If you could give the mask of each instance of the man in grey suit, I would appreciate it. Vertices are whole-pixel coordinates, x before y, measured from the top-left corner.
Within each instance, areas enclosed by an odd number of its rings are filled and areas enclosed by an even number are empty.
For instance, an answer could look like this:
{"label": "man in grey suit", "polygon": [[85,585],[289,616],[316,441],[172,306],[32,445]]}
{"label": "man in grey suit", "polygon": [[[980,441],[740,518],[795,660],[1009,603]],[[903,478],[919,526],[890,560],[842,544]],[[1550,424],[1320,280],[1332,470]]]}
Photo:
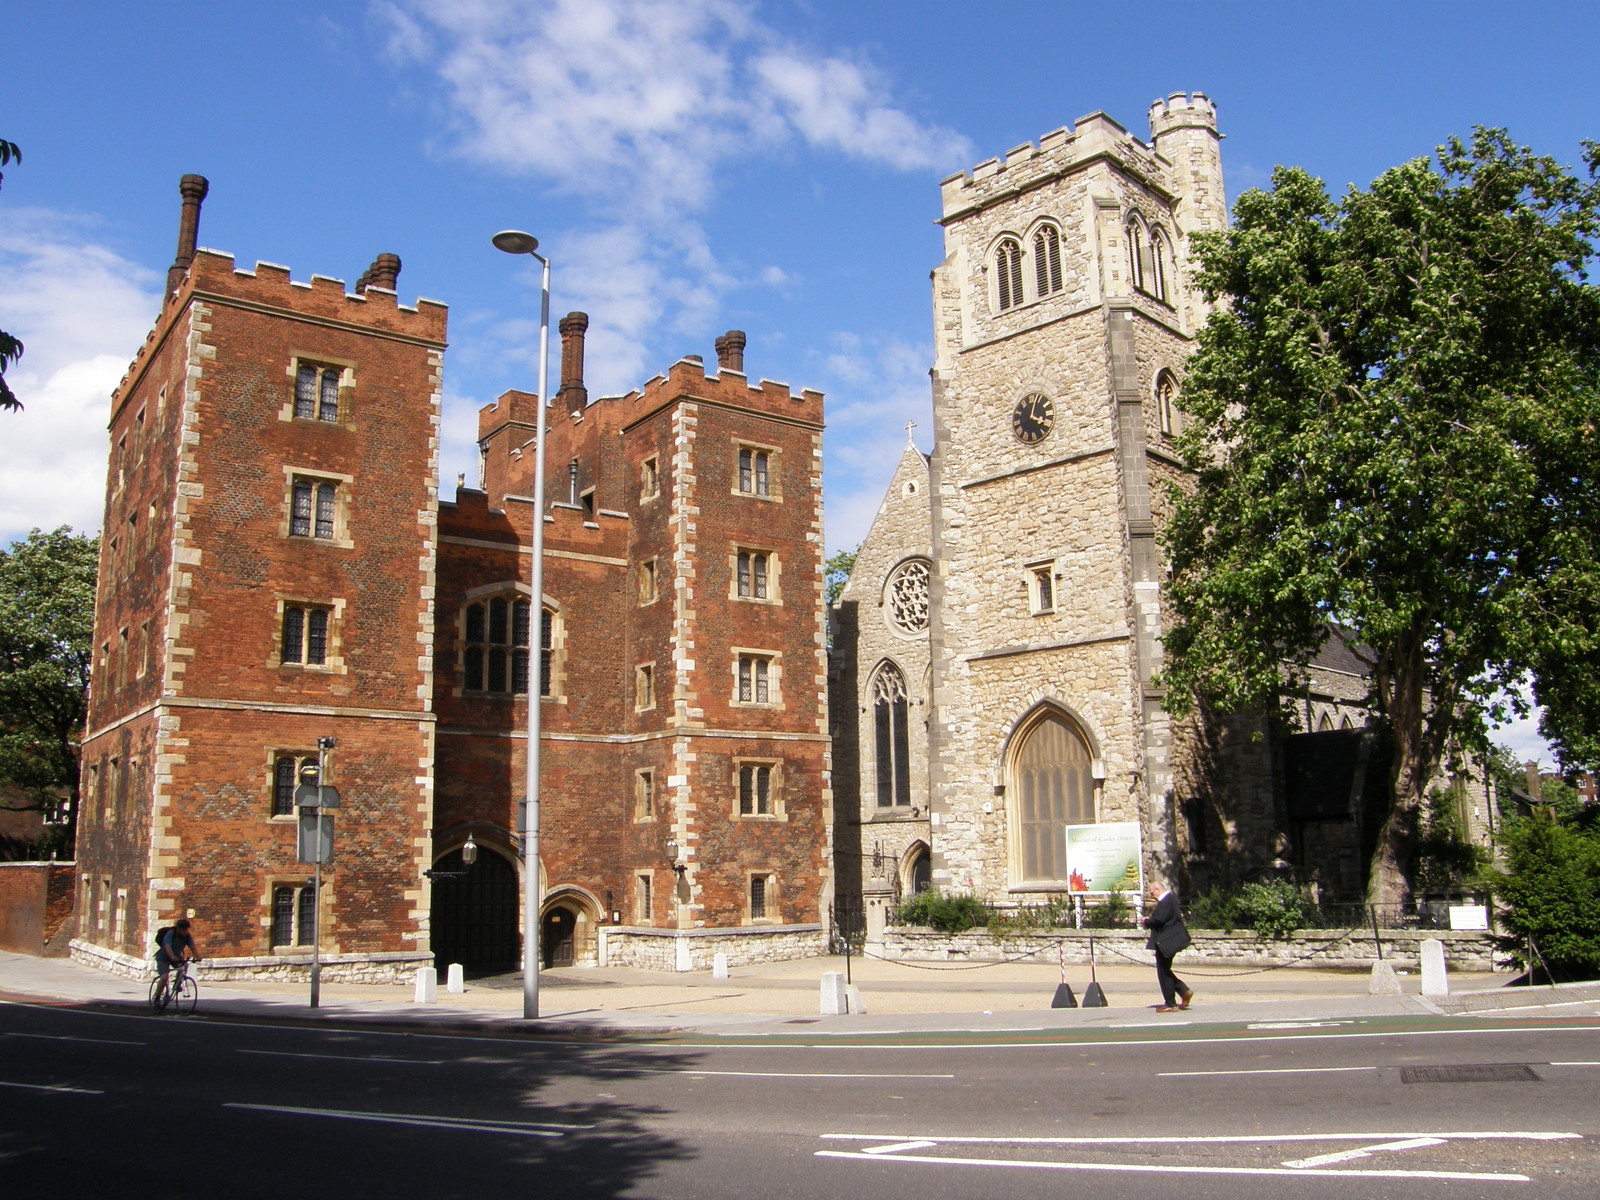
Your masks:
{"label": "man in grey suit", "polygon": [[1194,993],[1172,970],[1173,958],[1190,944],[1190,936],[1183,922],[1176,894],[1160,879],[1152,879],[1148,892],[1156,905],[1141,923],[1150,931],[1146,945],[1155,955],[1158,982],[1164,1002],[1156,1011],[1166,1013],[1188,1009]]}

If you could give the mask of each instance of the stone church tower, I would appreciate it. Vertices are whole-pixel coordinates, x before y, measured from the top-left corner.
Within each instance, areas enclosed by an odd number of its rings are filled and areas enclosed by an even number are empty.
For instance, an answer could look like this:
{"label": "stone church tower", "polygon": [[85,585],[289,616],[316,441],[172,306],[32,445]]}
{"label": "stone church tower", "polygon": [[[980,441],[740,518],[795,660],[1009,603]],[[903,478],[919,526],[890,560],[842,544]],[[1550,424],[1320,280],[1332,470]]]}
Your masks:
{"label": "stone church tower", "polygon": [[[1064,826],[1115,821],[1141,824],[1146,870],[1169,868],[1176,857],[1173,736],[1159,690],[1161,553],[1156,539],[1165,485],[1177,478],[1178,392],[1185,358],[1207,309],[1189,282],[1192,236],[1227,224],[1215,108],[1205,96],[1177,94],[1151,107],[1148,145],[1099,112],[942,183],[946,257],[933,272],[936,355],[933,371],[934,449],[928,462],[926,538],[906,534],[904,460],[839,609],[837,627],[848,634],[855,601],[854,730],[835,706],[841,781],[852,738],[860,759],[861,860],[875,845],[885,812],[873,799],[875,779],[899,754],[874,707],[873,680],[894,657],[869,644],[866,631],[884,624],[862,610],[892,603],[895,571],[927,554],[929,695],[913,695],[923,746],[910,762],[928,764],[902,811],[924,825],[933,885],[978,893],[993,903],[1036,903],[1067,890]],[[836,665],[836,687],[845,692],[849,667]],[[842,891],[848,840],[840,836]]]}
{"label": "stone church tower", "polygon": [[1167,867],[1173,854],[1171,730],[1154,682],[1159,666],[1161,553],[1156,539],[1164,486],[1180,472],[1173,448],[1182,364],[1206,310],[1189,282],[1191,237],[1227,223],[1215,109],[1206,96],[1177,94],[1151,108],[1148,146],[1100,112],[943,182],[946,257],[933,273],[936,349],[933,379],[935,446],[931,460],[933,717],[929,733],[934,883],[1023,903],[1066,888],[1063,825],[1112,821],[1140,821],[1147,867]]}

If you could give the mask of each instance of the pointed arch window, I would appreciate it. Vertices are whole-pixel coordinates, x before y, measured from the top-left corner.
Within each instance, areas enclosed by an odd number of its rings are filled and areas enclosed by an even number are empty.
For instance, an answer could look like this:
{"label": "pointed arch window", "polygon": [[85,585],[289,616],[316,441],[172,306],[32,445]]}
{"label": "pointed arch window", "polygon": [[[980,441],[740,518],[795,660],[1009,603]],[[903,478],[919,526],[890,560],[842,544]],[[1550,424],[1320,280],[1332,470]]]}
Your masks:
{"label": "pointed arch window", "polygon": [[1161,434],[1170,438],[1176,434],[1176,400],[1177,386],[1175,378],[1170,371],[1162,370],[1157,375],[1154,398],[1156,404],[1158,427]]}
{"label": "pointed arch window", "polygon": [[1145,263],[1146,249],[1146,237],[1142,223],[1136,218],[1129,222],[1126,228],[1126,237],[1130,285],[1134,289],[1143,292],[1146,288]]}
{"label": "pointed arch window", "polygon": [[873,690],[874,744],[877,807],[882,808],[911,804],[909,761],[908,703],[904,674],[892,663],[885,662],[874,676]]}
{"label": "pointed arch window", "polygon": [[1163,233],[1158,230],[1152,230],[1150,237],[1150,293],[1158,300],[1168,304],[1168,294],[1167,273],[1170,260],[1169,245]]}
{"label": "pointed arch window", "polygon": [[1014,869],[1019,881],[1066,882],[1065,826],[1096,821],[1092,759],[1087,742],[1077,728],[1056,712],[1046,712],[1019,733],[1012,759],[1009,804]]}
{"label": "pointed arch window", "polygon": [[1021,304],[1023,300],[1022,248],[1020,244],[1012,238],[1005,238],[996,249],[997,295],[998,311],[1004,312]]}
{"label": "pointed arch window", "polygon": [[1062,287],[1060,236],[1055,227],[1046,225],[1034,234],[1033,243],[1037,293],[1040,298],[1059,292]]}

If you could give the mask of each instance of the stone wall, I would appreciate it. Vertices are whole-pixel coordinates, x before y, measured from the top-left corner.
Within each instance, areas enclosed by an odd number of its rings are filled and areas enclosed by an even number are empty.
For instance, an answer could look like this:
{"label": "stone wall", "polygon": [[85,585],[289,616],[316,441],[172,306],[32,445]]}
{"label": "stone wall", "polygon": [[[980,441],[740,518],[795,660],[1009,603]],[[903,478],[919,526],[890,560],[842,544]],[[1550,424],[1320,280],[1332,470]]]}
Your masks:
{"label": "stone wall", "polygon": [[[408,985],[414,981],[416,968],[434,964],[430,953],[401,952],[366,955],[322,955],[320,976],[323,982]],[[201,983],[235,981],[309,981],[312,961],[309,952],[257,957],[207,958],[195,968],[195,978]],[[150,978],[154,973],[150,958],[139,958],[76,939],[71,944],[71,959],[129,979]]]}
{"label": "stone wall", "polygon": [[[1092,938],[1097,963],[1131,962],[1154,967],[1153,953],[1145,949],[1146,933],[1132,930],[1058,930],[997,940],[983,929],[952,936],[914,928],[887,931],[881,955],[889,961],[922,962],[992,962],[1033,960],[1043,962],[1089,963]],[[1379,957],[1370,931],[1302,930],[1283,940],[1264,940],[1245,930],[1224,931],[1191,931],[1192,945],[1182,954],[1183,963],[1240,967],[1275,967],[1320,969],[1367,968]],[[1507,969],[1496,960],[1490,934],[1482,932],[1401,929],[1381,929],[1382,958],[1407,970],[1419,967],[1422,941],[1432,938],[1444,943],[1447,966],[1455,970],[1479,972]]]}
{"label": "stone wall", "polygon": [[784,961],[821,956],[825,950],[822,925],[808,924],[757,928],[677,930],[636,927],[605,927],[600,930],[600,965],[604,967],[627,967],[668,972],[711,970],[716,953],[726,954],[730,966]]}

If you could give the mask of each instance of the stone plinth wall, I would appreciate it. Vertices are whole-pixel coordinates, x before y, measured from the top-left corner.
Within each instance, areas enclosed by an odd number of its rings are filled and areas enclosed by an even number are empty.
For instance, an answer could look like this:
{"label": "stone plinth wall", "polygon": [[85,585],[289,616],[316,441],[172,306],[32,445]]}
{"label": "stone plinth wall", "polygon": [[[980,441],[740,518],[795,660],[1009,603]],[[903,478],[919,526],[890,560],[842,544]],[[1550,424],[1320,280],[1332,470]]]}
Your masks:
{"label": "stone plinth wall", "polygon": [[600,965],[604,967],[626,967],[669,972],[711,970],[716,953],[726,954],[730,966],[794,960],[821,956],[825,950],[822,926],[809,924],[757,928],[693,930],[655,929],[644,927],[607,927],[600,929]]}
{"label": "stone plinth wall", "polygon": [[[889,961],[926,962],[962,961],[985,962],[1032,960],[1053,963],[1061,959],[1075,963],[1088,963],[1092,936],[1097,963],[1131,962],[1153,966],[1153,954],[1145,948],[1145,932],[1129,930],[1063,930],[995,939],[984,929],[949,935],[916,929],[891,929],[885,933],[881,955]],[[1191,931],[1192,945],[1182,954],[1181,962],[1245,967],[1368,968],[1378,957],[1371,931],[1302,930],[1283,940],[1264,940],[1245,930],[1226,931]],[[1444,943],[1446,964],[1454,970],[1484,972],[1506,968],[1496,961],[1490,934],[1485,932],[1389,929],[1380,931],[1383,958],[1409,970],[1419,967],[1422,941],[1432,938]]]}
{"label": "stone plinth wall", "polygon": [[[433,956],[427,953],[401,952],[366,955],[323,955],[321,962],[321,979],[326,982],[410,985],[418,967],[433,965]],[[234,981],[310,981],[311,956],[308,952],[264,957],[206,958],[195,970],[195,978],[202,983]],[[154,972],[150,959],[139,959],[75,939],[70,947],[72,960],[128,978],[140,979],[152,976]]]}
{"label": "stone plinth wall", "polygon": [[45,946],[71,914],[73,901],[74,867],[73,863],[30,862],[0,863],[0,949],[34,955],[43,955]]}

